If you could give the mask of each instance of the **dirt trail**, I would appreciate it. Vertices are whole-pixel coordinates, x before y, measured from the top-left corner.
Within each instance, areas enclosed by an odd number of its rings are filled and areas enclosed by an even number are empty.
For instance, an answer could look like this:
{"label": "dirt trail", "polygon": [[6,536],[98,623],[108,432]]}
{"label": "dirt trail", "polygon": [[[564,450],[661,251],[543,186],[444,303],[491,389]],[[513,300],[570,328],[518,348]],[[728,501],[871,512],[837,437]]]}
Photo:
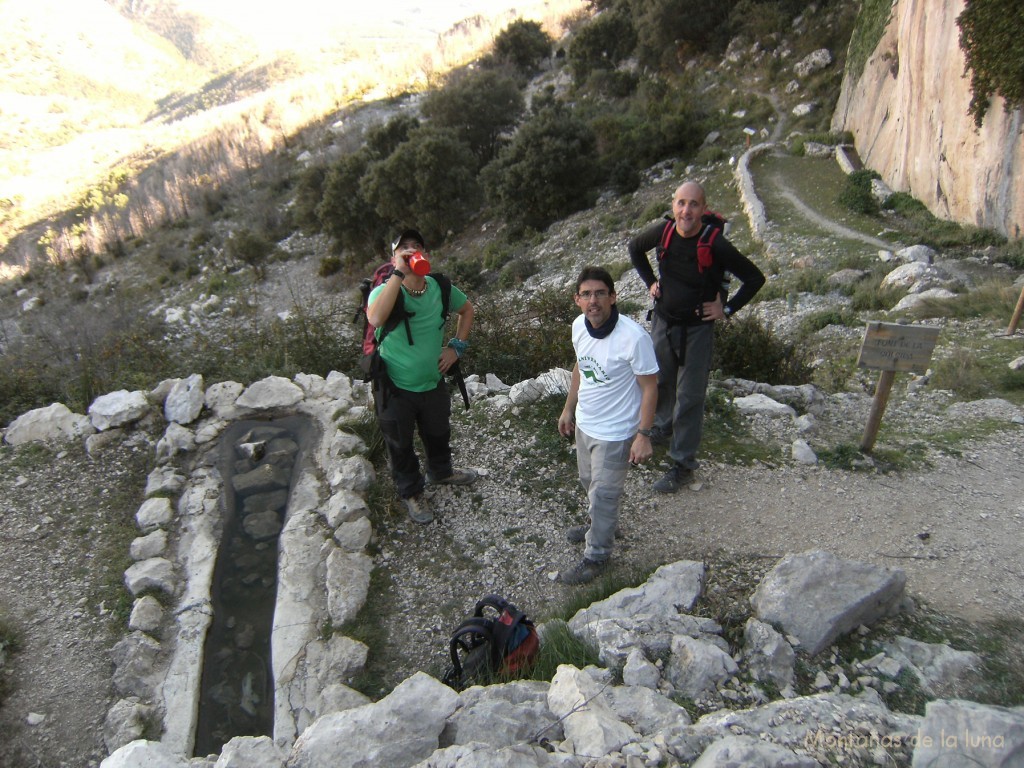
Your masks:
{"label": "dirt trail", "polygon": [[1007,432],[984,441],[959,458],[943,457],[932,470],[895,475],[878,475],[832,471],[805,467],[756,468],[706,464],[703,487],[654,501],[668,548],[694,552],[721,550],[734,555],[771,557],[820,548],[842,557],[904,570],[908,577],[907,591],[940,611],[970,619],[990,619],[1009,615],[1024,616],[1024,569],[1019,550],[1024,537],[1024,443],[1017,432]]}

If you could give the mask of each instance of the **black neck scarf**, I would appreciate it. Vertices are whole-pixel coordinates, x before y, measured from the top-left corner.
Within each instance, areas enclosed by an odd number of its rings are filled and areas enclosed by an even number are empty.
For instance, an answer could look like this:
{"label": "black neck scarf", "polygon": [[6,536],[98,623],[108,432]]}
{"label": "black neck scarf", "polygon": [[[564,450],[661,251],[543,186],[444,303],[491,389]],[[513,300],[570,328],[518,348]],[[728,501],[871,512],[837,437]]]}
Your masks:
{"label": "black neck scarf", "polygon": [[598,328],[594,328],[588,319],[584,317],[586,330],[593,338],[602,339],[606,337],[613,331],[619,316],[619,312],[616,305],[612,305],[611,313],[607,321]]}

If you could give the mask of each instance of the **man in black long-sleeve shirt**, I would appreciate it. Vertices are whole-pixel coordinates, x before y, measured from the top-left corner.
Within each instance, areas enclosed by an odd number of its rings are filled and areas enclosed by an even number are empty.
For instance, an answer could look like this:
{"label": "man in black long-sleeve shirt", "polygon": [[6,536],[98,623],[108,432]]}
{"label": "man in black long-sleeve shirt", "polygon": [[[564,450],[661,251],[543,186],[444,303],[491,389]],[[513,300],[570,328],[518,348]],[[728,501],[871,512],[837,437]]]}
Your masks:
{"label": "man in black long-sleeve shirt", "polygon": [[[763,272],[721,235],[711,242],[711,264],[703,268],[698,262],[698,244],[702,228],[702,217],[707,209],[704,189],[699,183],[688,181],[676,189],[672,203],[672,211],[675,224],[666,248],[661,249],[665,222],[649,225],[630,241],[628,248],[631,261],[655,301],[651,332],[660,369],[658,375],[659,393],[654,432],[663,439],[671,435],[669,454],[675,465],[653,486],[657,492],[673,493],[689,481],[698,465],[696,454],[701,441],[706,393],[712,358],[713,320],[726,320],[750,301],[765,282]],[[726,292],[725,273],[736,276],[741,288],[729,299]],[[656,248],[659,276],[655,275],[647,253]]]}

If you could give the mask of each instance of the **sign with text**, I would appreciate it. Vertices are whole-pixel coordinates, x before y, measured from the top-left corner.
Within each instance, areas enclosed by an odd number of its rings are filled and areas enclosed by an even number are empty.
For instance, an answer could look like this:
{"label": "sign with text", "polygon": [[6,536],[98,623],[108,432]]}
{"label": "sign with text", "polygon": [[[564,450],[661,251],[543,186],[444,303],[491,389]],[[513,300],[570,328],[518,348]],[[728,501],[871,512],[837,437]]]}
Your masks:
{"label": "sign with text", "polygon": [[857,364],[861,367],[885,371],[925,373],[929,364],[934,347],[941,329],[937,327],[908,325],[878,322],[868,322]]}

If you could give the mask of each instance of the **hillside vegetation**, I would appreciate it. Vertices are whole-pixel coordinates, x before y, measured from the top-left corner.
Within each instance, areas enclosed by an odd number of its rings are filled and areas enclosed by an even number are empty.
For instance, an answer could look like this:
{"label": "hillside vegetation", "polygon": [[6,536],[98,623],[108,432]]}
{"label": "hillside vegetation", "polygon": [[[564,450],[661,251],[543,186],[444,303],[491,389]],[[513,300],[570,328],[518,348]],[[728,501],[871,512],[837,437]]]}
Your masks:
{"label": "hillside vegetation", "polygon": [[[482,301],[471,371],[518,380],[567,362],[568,350],[560,333],[533,333],[565,323],[569,309],[559,291],[517,289],[534,276],[571,273],[579,259],[563,235],[546,247],[561,222],[591,210],[590,221],[570,236],[591,254],[617,250],[618,273],[626,271],[621,243],[632,229],[658,217],[667,209],[672,183],[654,184],[685,169],[709,183],[713,199],[734,221],[733,237],[773,278],[758,300],[793,302],[800,293],[828,293],[827,272],[857,266],[871,276],[848,290],[852,313],[820,316],[784,339],[768,324],[758,330],[760,359],[751,361],[741,345],[722,340],[722,373],[778,383],[812,381],[831,390],[846,388],[856,372],[850,334],[840,341],[828,328],[856,329],[862,313],[890,309],[901,295],[877,290],[887,270],[859,250],[795,269],[752,237],[742,220],[730,177],[733,160],[753,136],[785,138],[795,160],[811,139],[833,144],[845,138],[826,133],[855,16],[846,3],[736,2],[729,13],[677,40],[670,3],[594,2],[595,15],[574,15],[556,28],[518,19],[498,34],[488,54],[404,95],[348,106],[290,133],[272,111],[248,112],[133,170],[123,166],[86,191],[72,209],[11,237],[4,259],[23,262],[24,275],[7,283],[1,342],[8,363],[0,374],[0,424],[29,409],[58,401],[82,412],[96,395],[117,389],[152,388],[160,379],[200,372],[209,380],[251,381],[270,374],[355,372],[356,345],[351,342],[352,288],[380,257],[395,227],[412,221],[425,231],[442,268]],[[832,162],[829,181],[815,181],[812,161],[784,173],[806,200],[846,199],[844,216],[866,233],[886,232],[895,245],[930,242],[962,257],[988,246],[986,259],[1021,266],[1021,250],[995,235],[941,223],[896,195],[883,222],[878,206],[863,208],[865,176],[844,181]],[[311,280],[290,287],[289,308],[268,313],[258,299],[268,274],[297,273],[312,259]],[[1013,395],[1020,386],[1015,377],[1000,376],[987,384],[987,392]],[[189,325],[169,320],[170,304],[199,307]],[[797,64],[820,49],[830,51],[831,64],[801,71]],[[1004,290],[982,312],[1005,316],[1014,299]],[[35,296],[33,311],[24,312],[26,296]],[[825,198],[822,184],[836,186]]]}

